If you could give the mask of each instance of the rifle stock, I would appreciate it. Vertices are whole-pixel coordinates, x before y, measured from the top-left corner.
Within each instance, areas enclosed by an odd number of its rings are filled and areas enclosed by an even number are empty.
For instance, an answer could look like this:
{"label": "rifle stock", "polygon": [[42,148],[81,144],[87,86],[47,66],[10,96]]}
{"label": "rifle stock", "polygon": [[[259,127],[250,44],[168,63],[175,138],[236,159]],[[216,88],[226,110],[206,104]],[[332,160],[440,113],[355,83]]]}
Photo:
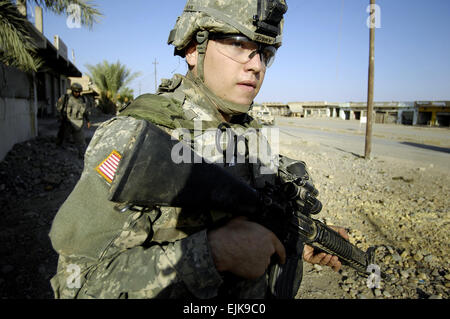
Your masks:
{"label": "rifle stock", "polygon": [[[127,145],[111,185],[109,201],[123,203],[128,203],[141,206],[152,206],[157,205],[164,206],[219,209],[227,211],[231,210],[241,213],[253,214],[257,212],[258,195],[257,191],[239,180],[217,165],[210,163],[194,163],[194,158],[189,162],[174,162],[172,152],[175,147],[183,144],[183,152],[190,152],[191,156],[196,156],[190,147],[182,142],[175,140],[168,134],[156,126],[147,122],[143,122],[143,126],[135,141]],[[241,203],[237,207],[236,203]]]}

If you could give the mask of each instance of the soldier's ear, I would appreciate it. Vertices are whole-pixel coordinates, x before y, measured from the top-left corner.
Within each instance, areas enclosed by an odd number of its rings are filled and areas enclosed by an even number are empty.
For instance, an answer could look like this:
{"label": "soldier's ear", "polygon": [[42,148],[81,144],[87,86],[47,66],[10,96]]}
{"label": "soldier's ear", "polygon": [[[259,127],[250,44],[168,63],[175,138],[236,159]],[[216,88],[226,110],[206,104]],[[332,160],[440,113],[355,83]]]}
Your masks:
{"label": "soldier's ear", "polygon": [[194,69],[197,65],[198,58],[198,54],[195,42],[191,42],[186,49],[186,55],[185,53],[186,62],[188,63],[189,67],[189,69]]}

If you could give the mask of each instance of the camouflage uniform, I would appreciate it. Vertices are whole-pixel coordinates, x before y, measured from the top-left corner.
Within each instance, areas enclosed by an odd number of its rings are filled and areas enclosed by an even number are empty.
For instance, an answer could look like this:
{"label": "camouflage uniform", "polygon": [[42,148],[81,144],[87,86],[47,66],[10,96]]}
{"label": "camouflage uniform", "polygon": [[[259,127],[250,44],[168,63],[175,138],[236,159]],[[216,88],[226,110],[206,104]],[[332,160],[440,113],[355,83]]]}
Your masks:
{"label": "camouflage uniform", "polygon": [[[235,284],[229,288],[223,285],[224,278],[216,271],[208,245],[206,234],[206,228],[215,217],[210,216],[209,212],[180,210],[179,208],[161,207],[149,211],[144,209],[133,212],[120,213],[114,209],[115,203],[107,201],[109,185],[95,169],[114,149],[122,153],[126,145],[134,135],[144,114],[135,110],[142,104],[149,106],[155,102],[167,109],[180,107],[185,115],[184,121],[200,120],[207,126],[221,123],[220,115],[215,107],[206,101],[192,83],[179,74],[169,84],[179,83],[173,93],[164,92],[167,88],[162,88],[159,96],[141,96],[123,112],[123,116],[116,117],[102,124],[95,133],[85,155],[85,167],[81,177],[71,194],[60,209],[54,221],[50,235],[53,246],[60,255],[57,274],[51,281],[56,298],[179,298],[189,296],[200,298],[211,298],[221,294],[238,296],[244,298],[263,298],[265,294],[265,277],[254,281],[233,279]],[[73,276],[74,265],[79,268],[81,281],[78,290],[70,280]],[[236,130],[239,126],[243,129],[254,127],[255,123],[252,118],[247,118],[235,126]],[[214,139],[207,139],[197,136],[201,143],[215,143]],[[272,179],[273,175],[259,176],[259,183],[263,183],[263,179]],[[159,124],[169,133],[177,124],[170,127]],[[198,105],[192,101],[205,102]]]}
{"label": "camouflage uniform", "polygon": [[82,96],[76,97],[71,94],[67,96],[67,102],[65,108],[64,105],[65,96],[62,96],[57,103],[57,110],[60,114],[60,119],[61,121],[57,138],[57,144],[61,146],[66,137],[72,135],[75,144],[77,148],[78,154],[81,158],[83,156],[86,146],[83,128],[84,121],[89,122],[88,108],[84,97]]}
{"label": "camouflage uniform", "polygon": [[[59,255],[58,270],[50,282],[57,298],[208,298],[230,296],[241,298],[265,298],[267,290],[267,274],[255,280],[248,280],[216,272],[207,237],[207,229],[217,221],[230,216],[216,212],[170,207],[135,208],[124,212],[117,211],[113,202],[107,200],[110,185],[96,169],[114,150],[122,154],[128,143],[134,139],[144,120],[152,122],[170,133],[179,128],[195,129],[194,121],[201,121],[203,129],[215,128],[224,121],[216,103],[234,106],[213,96],[189,72],[187,76],[175,75],[173,79],[164,81],[157,95],[146,94],[137,99],[116,117],[102,124],[96,131],[86,151],[84,169],[79,181],[55,217],[50,234],[52,245]],[[263,186],[265,181],[274,182],[275,174],[259,174],[266,167],[272,172],[278,158],[276,153],[257,161],[249,170],[235,173],[254,186]],[[259,127],[247,113],[233,116],[229,124],[234,130],[256,135],[262,140],[261,135],[255,128]],[[204,131],[197,132],[193,136],[196,144],[215,148],[215,140]],[[168,40],[180,50],[188,43],[181,44],[183,37],[172,32]],[[210,19],[200,14],[193,12],[196,18],[180,19],[176,22],[187,26],[198,18]],[[215,7],[210,0],[188,1],[187,10],[190,3],[202,4],[206,7]],[[235,29],[219,28],[217,21],[209,19],[218,27],[218,31],[240,33]],[[215,153],[203,155],[214,163],[220,156]],[[225,6],[234,2],[219,2]],[[239,6],[231,5],[233,10],[238,10]]]}

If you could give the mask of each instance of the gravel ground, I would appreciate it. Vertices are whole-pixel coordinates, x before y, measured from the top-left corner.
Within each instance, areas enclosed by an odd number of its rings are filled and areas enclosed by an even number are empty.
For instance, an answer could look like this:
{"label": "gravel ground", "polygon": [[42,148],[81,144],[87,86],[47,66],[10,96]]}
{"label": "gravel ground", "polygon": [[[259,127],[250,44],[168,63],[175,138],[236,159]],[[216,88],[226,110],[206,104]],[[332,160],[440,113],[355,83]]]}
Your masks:
{"label": "gravel ground", "polygon": [[51,246],[48,234],[55,214],[72,190],[81,174],[83,163],[77,157],[75,146],[68,146],[63,149],[55,147],[55,138],[45,137],[39,137],[33,140],[20,144],[16,144],[0,164],[0,204],[2,211],[0,218],[0,253],[2,257],[0,263],[0,298],[27,299],[43,299],[54,298],[49,281],[56,271],[57,257]]}
{"label": "gravel ground", "polygon": [[450,290],[449,239],[450,231],[449,202],[450,174],[430,165],[426,166],[413,161],[401,161],[386,157],[366,160],[352,153],[348,153],[297,139],[284,138],[280,146],[280,153],[303,160],[308,163],[315,185],[320,190],[319,198],[324,205],[323,211],[314,217],[330,225],[337,225],[349,228],[350,241],[364,251],[370,246],[377,246],[376,262],[379,267],[390,276],[390,280],[381,280],[379,288],[375,289],[368,288],[367,279],[357,275],[353,269],[344,266],[337,274],[327,267],[305,264],[304,279],[297,298],[360,298],[364,299],[381,298],[408,299],[425,298],[448,299]]}
{"label": "gravel ground", "polygon": [[[281,153],[307,162],[324,206],[323,210],[317,217],[328,224],[344,226],[350,229],[350,241],[365,251],[370,246],[377,246],[377,265],[392,277],[389,281],[381,281],[379,288],[368,289],[366,279],[357,275],[352,269],[345,267],[336,273],[326,267],[305,264],[304,279],[297,298],[320,299],[392,298],[399,299],[414,298],[448,298],[450,285],[449,247],[450,221],[448,214],[450,179],[449,172],[411,161],[398,161],[387,158],[375,158],[367,161],[354,154],[336,150],[298,139],[283,138],[280,147]],[[0,164],[0,203],[2,210],[0,217],[0,297],[4,299],[46,299],[53,298],[49,280],[56,271],[57,257],[51,246],[48,235],[54,216],[77,182],[83,167],[82,161],[77,159],[75,146],[69,144],[64,148],[56,148],[52,134],[44,134],[38,138],[16,145]]]}

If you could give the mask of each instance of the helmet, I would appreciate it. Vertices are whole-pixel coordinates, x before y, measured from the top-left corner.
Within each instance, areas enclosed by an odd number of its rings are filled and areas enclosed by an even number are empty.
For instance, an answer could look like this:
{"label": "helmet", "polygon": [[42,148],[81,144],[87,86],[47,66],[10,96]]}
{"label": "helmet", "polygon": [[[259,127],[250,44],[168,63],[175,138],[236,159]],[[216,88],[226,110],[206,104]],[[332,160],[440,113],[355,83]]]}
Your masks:
{"label": "helmet", "polygon": [[184,57],[184,50],[196,35],[198,43],[199,41],[197,34],[200,31],[206,31],[210,33],[235,34],[242,34],[254,41],[277,47],[281,46],[282,39],[283,15],[287,10],[287,6],[285,0],[188,0],[182,15],[178,18],[174,28],[170,33],[168,43],[175,46],[175,54]]}
{"label": "helmet", "polygon": [[76,82],[75,82],[71,84],[71,88],[72,92],[82,92],[83,89],[81,84],[80,84]]}

